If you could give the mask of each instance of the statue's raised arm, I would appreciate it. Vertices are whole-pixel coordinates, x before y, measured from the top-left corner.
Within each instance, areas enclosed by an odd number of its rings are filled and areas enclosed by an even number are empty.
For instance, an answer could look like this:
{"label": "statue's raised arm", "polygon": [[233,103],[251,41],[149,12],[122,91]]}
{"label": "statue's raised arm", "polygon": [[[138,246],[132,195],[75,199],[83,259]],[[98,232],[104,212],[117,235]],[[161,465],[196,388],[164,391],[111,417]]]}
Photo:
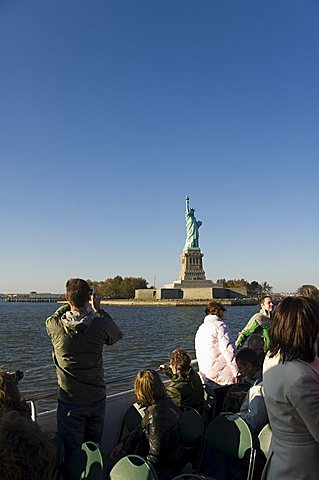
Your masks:
{"label": "statue's raised arm", "polygon": [[189,198],[190,197],[186,196],[186,209],[185,213],[186,225],[186,240],[184,250],[193,249],[199,249],[199,229],[202,224],[202,221],[197,221],[193,211],[195,211],[193,208],[189,209]]}
{"label": "statue's raised arm", "polygon": [[185,198],[186,202],[186,215],[190,212],[189,205],[189,198],[187,194],[186,196],[186,200]]}

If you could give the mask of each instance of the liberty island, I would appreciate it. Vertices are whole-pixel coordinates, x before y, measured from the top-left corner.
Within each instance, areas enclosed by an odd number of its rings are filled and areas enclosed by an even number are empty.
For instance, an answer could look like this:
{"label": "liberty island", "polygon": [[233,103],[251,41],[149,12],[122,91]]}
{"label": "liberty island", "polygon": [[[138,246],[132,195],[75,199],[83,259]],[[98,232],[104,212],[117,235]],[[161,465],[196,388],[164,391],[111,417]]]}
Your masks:
{"label": "liberty island", "polygon": [[245,287],[233,288],[225,288],[219,283],[215,283],[211,280],[207,280],[203,265],[203,254],[199,245],[199,230],[203,223],[202,221],[196,219],[194,208],[190,208],[190,199],[187,194],[185,208],[186,238],[184,247],[180,258],[181,266],[178,280],[170,284],[166,284],[162,288],[140,289],[135,291],[135,299],[147,301],[154,300],[180,300],[195,301],[199,300],[204,301],[216,298],[222,299],[243,298],[247,296],[247,291]]}

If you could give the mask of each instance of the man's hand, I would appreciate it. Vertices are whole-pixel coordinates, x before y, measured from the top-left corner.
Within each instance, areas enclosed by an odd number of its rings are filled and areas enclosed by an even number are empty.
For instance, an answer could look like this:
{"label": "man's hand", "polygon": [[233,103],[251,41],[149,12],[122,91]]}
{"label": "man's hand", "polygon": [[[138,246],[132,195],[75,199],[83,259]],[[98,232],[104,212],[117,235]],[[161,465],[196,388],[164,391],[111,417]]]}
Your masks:
{"label": "man's hand", "polygon": [[90,297],[90,301],[89,301],[91,305],[93,310],[96,312],[98,312],[100,310],[100,306],[101,298],[94,293]]}

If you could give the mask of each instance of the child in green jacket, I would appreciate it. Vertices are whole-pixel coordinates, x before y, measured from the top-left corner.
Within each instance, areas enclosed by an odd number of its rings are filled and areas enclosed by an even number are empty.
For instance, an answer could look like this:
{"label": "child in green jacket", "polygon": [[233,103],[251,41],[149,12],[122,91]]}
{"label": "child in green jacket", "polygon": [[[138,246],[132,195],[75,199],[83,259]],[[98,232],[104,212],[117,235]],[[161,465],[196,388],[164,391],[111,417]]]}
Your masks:
{"label": "child in green jacket", "polygon": [[204,405],[204,391],[202,382],[197,372],[194,371],[191,365],[191,357],[185,350],[177,348],[173,351],[170,357],[170,365],[161,365],[160,368],[164,369],[167,377],[171,379],[170,383],[166,387],[166,391],[167,393],[178,407],[185,406],[194,408],[200,413],[202,413]]}

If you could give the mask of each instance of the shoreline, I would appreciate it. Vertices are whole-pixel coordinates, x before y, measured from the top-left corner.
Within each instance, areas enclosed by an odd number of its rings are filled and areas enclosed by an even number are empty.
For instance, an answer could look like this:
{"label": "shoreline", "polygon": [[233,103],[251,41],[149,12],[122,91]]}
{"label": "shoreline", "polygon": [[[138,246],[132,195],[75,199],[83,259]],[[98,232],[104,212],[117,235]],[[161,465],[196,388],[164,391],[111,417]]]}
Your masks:
{"label": "shoreline", "polygon": [[[150,300],[150,301],[130,299],[116,299],[112,300],[101,300],[101,305],[117,306],[156,307],[187,307],[206,306],[210,300],[184,300],[180,299],[168,300]],[[219,299],[215,299],[224,306],[247,306],[258,305],[257,301],[249,299],[245,300]],[[43,299],[39,300],[15,299],[11,300],[1,299],[3,302],[16,303],[54,303],[61,304],[68,303],[64,300],[45,300]]]}
{"label": "shoreline", "polygon": [[[119,306],[143,306],[147,307],[151,306],[154,307],[158,306],[173,307],[183,307],[206,306],[209,300],[169,300],[159,300],[147,301],[131,299],[120,299],[116,300],[102,300],[100,305]],[[221,299],[215,299],[223,305],[228,306],[246,306],[257,305],[259,302],[252,300],[243,300]]]}

